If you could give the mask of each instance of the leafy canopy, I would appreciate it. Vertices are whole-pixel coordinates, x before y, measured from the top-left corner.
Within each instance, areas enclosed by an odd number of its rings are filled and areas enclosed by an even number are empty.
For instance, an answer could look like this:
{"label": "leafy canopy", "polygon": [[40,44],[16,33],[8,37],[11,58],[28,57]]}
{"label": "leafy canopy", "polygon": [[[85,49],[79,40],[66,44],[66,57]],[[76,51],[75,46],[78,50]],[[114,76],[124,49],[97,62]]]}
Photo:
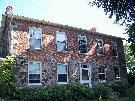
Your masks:
{"label": "leafy canopy", "polygon": [[109,15],[109,18],[112,18],[112,16],[115,16],[115,21],[116,23],[120,23],[121,25],[125,24],[127,28],[126,30],[126,34],[128,34],[129,38],[128,37],[128,42],[131,43],[130,46],[132,54],[133,55],[135,56],[135,0],[91,0],[89,3],[90,6],[97,6],[99,8],[103,8],[105,13]]}

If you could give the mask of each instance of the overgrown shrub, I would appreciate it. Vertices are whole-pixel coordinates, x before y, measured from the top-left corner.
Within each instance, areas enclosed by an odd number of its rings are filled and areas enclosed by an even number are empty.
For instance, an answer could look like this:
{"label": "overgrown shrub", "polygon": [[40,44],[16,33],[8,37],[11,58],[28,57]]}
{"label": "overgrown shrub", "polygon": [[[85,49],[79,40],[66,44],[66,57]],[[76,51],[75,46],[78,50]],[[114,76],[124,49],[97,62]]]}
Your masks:
{"label": "overgrown shrub", "polygon": [[112,90],[109,86],[103,85],[99,85],[101,86],[98,86],[94,88],[93,87],[94,91],[95,98],[100,98],[100,97],[104,99],[109,98],[109,94],[113,91]]}
{"label": "overgrown shrub", "polygon": [[117,82],[111,85],[113,92],[117,92],[122,96],[126,94],[127,86],[125,83],[121,82]]}
{"label": "overgrown shrub", "polygon": [[30,88],[26,87],[18,90],[17,97],[19,100],[28,101],[81,101],[97,99],[100,97],[100,94],[102,98],[108,98],[109,92],[110,94],[110,88],[109,88],[105,86],[101,86],[94,88],[87,87],[81,84],[77,84],[79,83],[75,84],[59,85],[57,85],[52,87],[42,88],[44,87],[36,88]]}
{"label": "overgrown shrub", "polygon": [[7,56],[8,61],[1,61],[2,63],[0,67],[0,97],[7,97],[11,96],[14,97],[16,90],[16,88],[14,80],[13,67],[12,69],[14,61],[14,60],[15,59],[10,56]]}
{"label": "overgrown shrub", "polygon": [[128,80],[128,84],[131,86],[135,85],[135,72],[130,72],[127,74]]}

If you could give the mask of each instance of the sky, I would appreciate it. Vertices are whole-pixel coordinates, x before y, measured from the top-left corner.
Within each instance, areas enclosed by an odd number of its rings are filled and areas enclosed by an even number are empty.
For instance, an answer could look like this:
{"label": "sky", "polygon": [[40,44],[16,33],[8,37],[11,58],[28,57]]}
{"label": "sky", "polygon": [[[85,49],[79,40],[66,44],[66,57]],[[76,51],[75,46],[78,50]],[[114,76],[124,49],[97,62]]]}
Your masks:
{"label": "sky", "polygon": [[104,9],[99,9],[95,7],[91,7],[88,5],[89,1],[90,0],[0,0],[0,22],[2,19],[2,14],[4,14],[7,6],[9,6],[9,5],[13,7],[13,14],[16,15],[23,16],[36,19],[48,21],[60,24],[67,25],[75,27],[84,29],[89,30],[93,27],[96,27],[97,31],[98,32],[115,36],[125,38],[127,38],[127,35],[123,34],[125,31],[125,26],[121,26],[117,24],[114,24],[114,19],[109,19],[107,15],[106,16],[103,10]]}

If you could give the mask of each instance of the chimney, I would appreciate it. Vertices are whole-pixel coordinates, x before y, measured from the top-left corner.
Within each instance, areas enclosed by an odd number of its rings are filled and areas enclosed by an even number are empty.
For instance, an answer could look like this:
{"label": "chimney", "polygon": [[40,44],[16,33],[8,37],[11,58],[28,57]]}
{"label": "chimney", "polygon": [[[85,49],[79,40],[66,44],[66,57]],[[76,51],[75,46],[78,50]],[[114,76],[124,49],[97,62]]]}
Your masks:
{"label": "chimney", "polygon": [[12,15],[13,14],[12,7],[13,6],[7,6],[5,14],[8,15]]}
{"label": "chimney", "polygon": [[92,32],[96,32],[96,28],[94,27],[91,29],[89,30]]}

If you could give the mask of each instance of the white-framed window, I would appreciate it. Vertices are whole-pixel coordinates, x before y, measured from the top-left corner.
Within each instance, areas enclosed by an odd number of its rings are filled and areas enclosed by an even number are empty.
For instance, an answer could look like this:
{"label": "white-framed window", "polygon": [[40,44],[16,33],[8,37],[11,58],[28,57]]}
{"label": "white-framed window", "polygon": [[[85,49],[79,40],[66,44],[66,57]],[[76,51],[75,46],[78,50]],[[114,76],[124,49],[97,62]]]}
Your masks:
{"label": "white-framed window", "polygon": [[63,52],[67,51],[67,37],[65,32],[61,32],[57,31],[56,33],[56,37],[57,51],[59,51]]}
{"label": "white-framed window", "polygon": [[100,55],[98,56],[103,55],[104,55],[103,40],[101,39],[97,39],[97,55]]}
{"label": "white-framed window", "polygon": [[41,83],[41,62],[30,61],[28,65],[28,83],[32,85],[37,85],[35,84],[40,85]]}
{"label": "white-framed window", "polygon": [[120,67],[117,65],[115,65],[114,68],[114,76],[116,80],[119,80],[120,78]]}
{"label": "white-framed window", "polygon": [[68,80],[68,68],[67,64],[57,64],[57,78],[58,84],[67,84]]}
{"label": "white-framed window", "polygon": [[98,71],[99,75],[99,81],[102,82],[106,82],[106,69],[105,65],[99,65]]}
{"label": "white-framed window", "polygon": [[79,35],[78,38],[79,48],[79,52],[82,53],[87,53],[88,52],[87,47],[87,40],[86,36],[83,36]]}
{"label": "white-framed window", "polygon": [[29,27],[29,48],[32,49],[41,49],[41,48],[42,44],[41,46],[42,42],[42,29],[40,28],[33,27]]}
{"label": "white-framed window", "polygon": [[118,55],[117,45],[116,42],[111,42],[111,50],[112,56],[117,57]]}

